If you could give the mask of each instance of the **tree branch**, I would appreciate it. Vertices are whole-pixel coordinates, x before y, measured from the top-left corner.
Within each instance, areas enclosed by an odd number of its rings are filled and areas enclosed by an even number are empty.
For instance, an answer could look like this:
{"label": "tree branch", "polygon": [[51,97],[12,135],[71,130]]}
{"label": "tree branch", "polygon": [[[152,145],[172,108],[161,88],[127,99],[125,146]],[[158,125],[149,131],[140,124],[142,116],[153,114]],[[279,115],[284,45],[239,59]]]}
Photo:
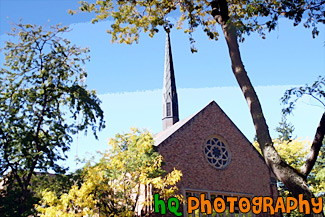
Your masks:
{"label": "tree branch", "polygon": [[[41,130],[41,127],[43,123],[45,112],[47,107],[48,99],[48,95],[47,90],[45,85],[43,89],[44,91],[43,105],[42,110],[40,115],[40,119],[38,123],[36,132],[35,141],[36,145],[37,155],[34,159],[28,173],[27,180],[26,178],[25,183],[26,189],[30,182],[31,178],[35,168],[38,162],[40,149],[39,138],[39,134]],[[40,60],[41,62],[41,66],[40,70],[42,71],[43,67],[43,61],[42,56]],[[45,83],[45,79],[43,74],[42,81],[43,85]],[[43,47],[41,47],[39,51],[41,56],[42,52]]]}
{"label": "tree branch", "polygon": [[307,94],[309,95],[315,99],[316,100],[323,105],[324,109],[325,107],[325,103],[323,103],[320,99],[316,97],[311,93]]}
{"label": "tree branch", "polygon": [[321,119],[316,131],[316,132],[310,151],[308,155],[305,163],[301,168],[301,175],[306,179],[309,174],[311,171],[317,159],[320,149],[322,145],[322,142],[324,138],[325,132],[325,112],[324,112]]}

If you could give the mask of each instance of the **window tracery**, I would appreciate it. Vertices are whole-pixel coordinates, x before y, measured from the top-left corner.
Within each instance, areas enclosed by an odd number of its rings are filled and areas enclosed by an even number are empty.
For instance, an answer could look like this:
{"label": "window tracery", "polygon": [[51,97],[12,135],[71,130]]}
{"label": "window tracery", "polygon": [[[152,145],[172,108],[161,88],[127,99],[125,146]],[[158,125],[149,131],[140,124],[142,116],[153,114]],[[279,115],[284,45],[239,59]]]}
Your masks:
{"label": "window tracery", "polygon": [[203,146],[203,151],[207,160],[210,165],[217,169],[222,169],[226,168],[229,164],[231,160],[231,155],[228,144],[220,138],[216,136],[212,136],[207,140]]}

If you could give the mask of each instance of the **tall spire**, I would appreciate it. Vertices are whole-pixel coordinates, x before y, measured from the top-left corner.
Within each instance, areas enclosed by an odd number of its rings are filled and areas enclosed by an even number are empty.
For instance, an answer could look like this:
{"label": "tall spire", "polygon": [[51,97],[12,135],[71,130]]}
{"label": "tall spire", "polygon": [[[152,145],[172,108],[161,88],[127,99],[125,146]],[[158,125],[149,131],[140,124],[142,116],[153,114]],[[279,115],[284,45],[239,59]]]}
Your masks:
{"label": "tall spire", "polygon": [[179,121],[178,104],[175,79],[173,64],[171,48],[170,43],[169,30],[170,32],[169,28],[165,28],[166,32],[165,58],[164,72],[163,91],[163,116],[162,120],[163,124],[163,131],[177,122]]}

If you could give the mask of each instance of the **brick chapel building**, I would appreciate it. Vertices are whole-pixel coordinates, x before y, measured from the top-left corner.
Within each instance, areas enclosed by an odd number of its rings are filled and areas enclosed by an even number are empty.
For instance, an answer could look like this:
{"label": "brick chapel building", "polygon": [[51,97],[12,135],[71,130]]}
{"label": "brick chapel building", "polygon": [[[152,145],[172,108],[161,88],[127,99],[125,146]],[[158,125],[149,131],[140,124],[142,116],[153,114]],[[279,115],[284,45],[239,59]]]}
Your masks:
{"label": "brick chapel building", "polygon": [[[163,90],[163,130],[155,136],[155,145],[164,159],[165,163],[164,169],[169,172],[175,168],[182,171],[183,176],[178,186],[185,198],[189,196],[195,196],[199,198],[200,194],[204,193],[207,199],[212,200],[217,197],[221,197],[225,199],[228,196],[246,197],[250,199],[255,196],[269,196],[275,198],[278,196],[276,185],[276,179],[266,164],[263,158],[215,101],[212,101],[199,111],[186,119],[179,121],[178,103],[172,57],[169,34],[167,33],[165,52],[164,81]],[[224,214],[213,214],[208,216],[256,216],[252,213],[240,213],[237,206],[234,214],[229,214],[227,210]],[[197,211],[191,215],[184,212],[183,216],[207,216]],[[259,216],[268,216],[268,214],[260,214]],[[182,208],[186,211],[186,203]]]}

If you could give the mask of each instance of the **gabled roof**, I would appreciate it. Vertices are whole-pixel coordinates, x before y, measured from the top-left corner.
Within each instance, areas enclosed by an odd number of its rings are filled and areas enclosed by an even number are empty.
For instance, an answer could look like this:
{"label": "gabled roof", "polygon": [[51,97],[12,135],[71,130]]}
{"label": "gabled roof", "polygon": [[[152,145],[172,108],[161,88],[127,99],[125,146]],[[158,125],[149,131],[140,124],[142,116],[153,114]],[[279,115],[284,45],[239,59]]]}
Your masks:
{"label": "gabled roof", "polygon": [[158,146],[164,142],[166,140],[172,136],[178,131],[190,124],[200,113],[202,113],[209,108],[209,107],[214,106],[220,109],[220,110],[229,120],[232,124],[244,138],[256,152],[263,161],[265,164],[265,161],[263,157],[256,149],[246,137],[240,130],[225,113],[218,105],[215,101],[211,101],[211,102],[206,105],[206,106],[196,113],[176,123],[170,127],[165,130],[160,132],[155,135],[154,136],[154,146]]}
{"label": "gabled roof", "polygon": [[216,102],[214,101],[212,101],[202,109],[196,113],[176,123],[170,127],[165,130],[160,132],[154,136],[155,143],[153,144],[156,146],[158,146],[160,144],[172,135],[181,128],[186,125],[190,123],[198,114],[203,112],[205,110],[210,106],[214,104],[218,106]]}

